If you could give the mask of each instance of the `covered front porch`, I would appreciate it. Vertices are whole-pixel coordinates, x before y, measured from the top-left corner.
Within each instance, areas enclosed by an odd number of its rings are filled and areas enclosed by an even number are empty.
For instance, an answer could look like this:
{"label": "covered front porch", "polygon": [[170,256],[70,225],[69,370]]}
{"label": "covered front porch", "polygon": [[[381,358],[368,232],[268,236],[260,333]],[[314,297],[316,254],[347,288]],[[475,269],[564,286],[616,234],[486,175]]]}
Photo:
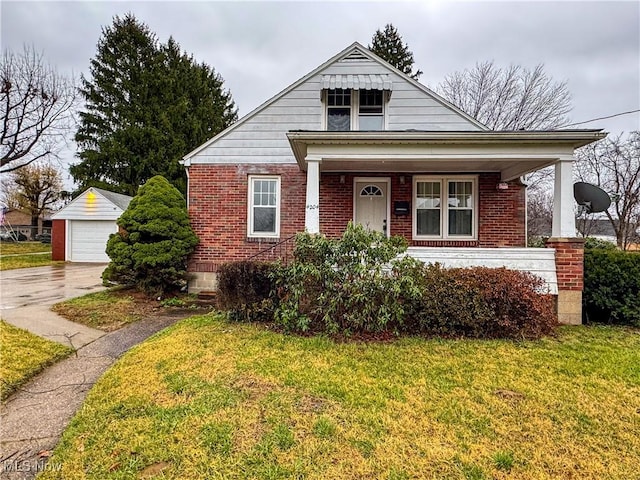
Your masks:
{"label": "covered front porch", "polygon": [[[378,176],[393,173],[400,176],[431,175],[443,178],[447,176],[479,176],[483,174],[499,175],[496,190],[508,190],[510,183],[517,182],[525,175],[549,166],[555,165],[554,204],[552,237],[571,238],[576,236],[574,219],[573,180],[574,149],[604,137],[599,130],[564,130],[560,131],[520,132],[417,132],[413,131],[383,132],[291,132],[287,135],[299,167],[306,172],[305,227],[309,233],[320,233],[321,206],[321,174],[347,175],[356,173]],[[464,236],[480,241],[477,230],[474,234]],[[439,234],[443,241],[450,240],[444,231]],[[413,239],[420,237],[412,227]],[[475,214],[478,224],[481,220],[479,211]],[[474,202],[480,198],[476,192]]]}
{"label": "covered front porch", "polygon": [[[336,235],[346,219],[359,220],[358,197],[379,187],[388,198],[384,211],[380,209],[382,231],[389,235],[402,235],[410,242],[409,254],[426,262],[437,262],[450,267],[478,266],[503,267],[530,272],[543,278],[550,294],[558,295],[558,319],[562,323],[581,323],[582,260],[582,242],[576,238],[573,191],[574,150],[605,136],[598,130],[568,130],[564,131],[517,132],[288,132],[288,138],[299,166],[306,174],[305,227],[308,232]],[[526,185],[523,176],[549,166],[555,169],[552,236],[546,249],[526,249]]]}

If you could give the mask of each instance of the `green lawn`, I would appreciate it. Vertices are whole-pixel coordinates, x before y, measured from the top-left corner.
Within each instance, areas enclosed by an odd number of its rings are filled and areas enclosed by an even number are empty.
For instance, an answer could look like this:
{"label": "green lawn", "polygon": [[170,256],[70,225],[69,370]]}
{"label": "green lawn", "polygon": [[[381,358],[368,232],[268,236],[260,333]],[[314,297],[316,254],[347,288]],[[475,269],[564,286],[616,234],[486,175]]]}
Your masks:
{"label": "green lawn", "polygon": [[134,322],[151,313],[153,309],[146,302],[138,302],[127,291],[117,290],[106,290],[63,301],[52,306],[51,310],[74,322],[79,323],[95,328],[107,331],[113,331],[129,323]]}
{"label": "green lawn", "polygon": [[41,338],[26,331],[0,321],[0,393],[3,400],[16,390],[20,386],[49,365],[71,354],[73,350],[63,345]]}
{"label": "green lawn", "polygon": [[7,255],[24,254],[44,252],[51,252],[51,245],[38,242],[0,242],[0,255],[2,256]]}
{"label": "green lawn", "polygon": [[38,242],[0,242],[0,271],[22,268],[51,265],[53,263],[51,257],[51,245]]}
{"label": "green lawn", "polygon": [[194,310],[206,308],[208,312],[212,307],[204,302],[199,301],[195,295],[181,295],[177,297],[167,298],[159,301],[133,289],[115,287],[111,289],[82,296],[63,301],[52,306],[51,310],[72,321],[106,331],[112,331],[143,318],[159,314],[169,314],[174,313],[176,309],[186,310],[191,314],[195,313]]}
{"label": "green lawn", "polygon": [[557,338],[531,342],[403,339],[384,343],[336,342],[327,338],[287,336],[257,325],[227,323],[214,314],[188,318],[129,352],[95,385],[81,411],[72,422],[50,461],[62,464],[62,473],[46,472],[41,478],[92,479],[149,478],[220,478],[396,479],[419,478],[450,479],[628,479],[637,477],[640,454],[640,332],[603,326],[561,328]]}

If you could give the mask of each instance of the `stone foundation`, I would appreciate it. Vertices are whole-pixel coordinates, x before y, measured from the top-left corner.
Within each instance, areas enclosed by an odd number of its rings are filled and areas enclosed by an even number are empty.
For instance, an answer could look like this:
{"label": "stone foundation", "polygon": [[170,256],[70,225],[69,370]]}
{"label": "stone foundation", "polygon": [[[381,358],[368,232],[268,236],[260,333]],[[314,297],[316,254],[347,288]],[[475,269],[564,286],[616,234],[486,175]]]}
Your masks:
{"label": "stone foundation", "polygon": [[212,292],[217,290],[217,273],[213,272],[190,272],[190,278],[188,288],[189,293],[198,294],[202,292]]}
{"label": "stone foundation", "polygon": [[574,290],[559,290],[557,298],[557,311],[558,321],[560,324],[571,325],[578,325],[582,324],[582,292]]}

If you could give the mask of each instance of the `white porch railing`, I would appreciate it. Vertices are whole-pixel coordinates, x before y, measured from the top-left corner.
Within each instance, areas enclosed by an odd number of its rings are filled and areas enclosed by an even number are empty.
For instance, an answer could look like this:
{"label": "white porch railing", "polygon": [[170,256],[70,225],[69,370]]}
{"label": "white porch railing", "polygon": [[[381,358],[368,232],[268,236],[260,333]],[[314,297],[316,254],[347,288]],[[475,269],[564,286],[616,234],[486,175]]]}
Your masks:
{"label": "white porch railing", "polygon": [[558,294],[555,260],[555,250],[551,248],[469,248],[447,247],[408,247],[407,254],[426,263],[439,263],[446,268],[463,268],[475,266],[481,266],[493,268],[505,267],[510,269],[529,272],[543,279],[549,289],[549,293]]}

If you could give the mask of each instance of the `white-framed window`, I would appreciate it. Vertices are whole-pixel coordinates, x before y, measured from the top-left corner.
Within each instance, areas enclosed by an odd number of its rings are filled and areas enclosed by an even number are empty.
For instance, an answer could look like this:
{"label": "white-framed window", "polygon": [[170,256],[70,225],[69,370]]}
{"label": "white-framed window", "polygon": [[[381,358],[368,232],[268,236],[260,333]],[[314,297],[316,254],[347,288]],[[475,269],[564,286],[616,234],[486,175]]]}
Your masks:
{"label": "white-framed window", "polygon": [[248,237],[279,237],[280,233],[280,187],[281,181],[279,176],[249,175],[248,202]]}
{"label": "white-framed window", "polygon": [[387,99],[387,93],[381,90],[367,90],[331,89],[325,91],[326,99],[326,116],[325,123],[327,131],[339,131],[362,130],[380,131],[385,129],[385,106]]}
{"label": "white-framed window", "polygon": [[426,239],[446,239],[451,240],[466,239],[477,239],[478,209],[477,177],[450,176],[446,177],[426,176],[415,176],[413,183],[413,238],[417,240]]}

